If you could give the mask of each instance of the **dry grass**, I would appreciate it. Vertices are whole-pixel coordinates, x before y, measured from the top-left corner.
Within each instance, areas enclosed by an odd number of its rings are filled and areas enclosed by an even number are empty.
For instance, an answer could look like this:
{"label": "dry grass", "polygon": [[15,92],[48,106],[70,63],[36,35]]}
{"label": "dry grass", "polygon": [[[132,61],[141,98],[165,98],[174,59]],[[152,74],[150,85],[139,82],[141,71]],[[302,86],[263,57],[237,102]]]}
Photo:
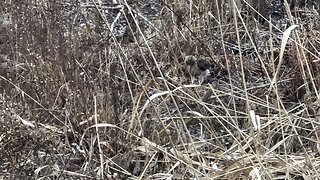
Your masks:
{"label": "dry grass", "polygon": [[0,179],[256,179],[320,179],[320,159],[319,82],[320,43],[319,5],[316,1],[303,4],[277,0],[249,4],[245,1],[204,0],[198,1],[121,1],[117,4],[109,3],[69,1],[13,1],[0,1],[0,91],[1,114],[0,119]]}

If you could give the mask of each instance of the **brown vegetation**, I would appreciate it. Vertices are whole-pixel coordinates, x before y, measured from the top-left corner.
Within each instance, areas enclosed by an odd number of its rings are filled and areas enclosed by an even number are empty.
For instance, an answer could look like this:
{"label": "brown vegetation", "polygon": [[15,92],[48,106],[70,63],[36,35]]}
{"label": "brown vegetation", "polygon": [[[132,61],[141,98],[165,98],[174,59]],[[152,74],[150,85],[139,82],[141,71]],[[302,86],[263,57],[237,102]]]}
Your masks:
{"label": "brown vegetation", "polygon": [[320,86],[319,1],[258,0],[246,1],[223,0],[165,1],[160,0],[122,1],[42,1],[38,0],[22,1],[0,1],[0,178],[7,179],[251,179],[320,179],[320,151],[319,90]]}

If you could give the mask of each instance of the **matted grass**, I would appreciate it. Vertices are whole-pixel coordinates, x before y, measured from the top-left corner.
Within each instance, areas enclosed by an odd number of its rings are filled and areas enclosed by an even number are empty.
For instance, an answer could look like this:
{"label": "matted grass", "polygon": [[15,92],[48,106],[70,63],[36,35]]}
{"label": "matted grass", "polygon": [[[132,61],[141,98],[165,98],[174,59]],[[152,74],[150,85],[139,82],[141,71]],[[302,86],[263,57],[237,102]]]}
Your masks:
{"label": "matted grass", "polygon": [[33,0],[29,1],[0,1],[0,111],[0,179],[256,179],[320,179],[320,170],[319,71],[320,56],[319,51],[319,3],[310,1],[306,5],[298,1],[294,3],[283,1],[255,1],[251,4],[246,1],[205,0],[197,1],[91,1],[48,1]]}

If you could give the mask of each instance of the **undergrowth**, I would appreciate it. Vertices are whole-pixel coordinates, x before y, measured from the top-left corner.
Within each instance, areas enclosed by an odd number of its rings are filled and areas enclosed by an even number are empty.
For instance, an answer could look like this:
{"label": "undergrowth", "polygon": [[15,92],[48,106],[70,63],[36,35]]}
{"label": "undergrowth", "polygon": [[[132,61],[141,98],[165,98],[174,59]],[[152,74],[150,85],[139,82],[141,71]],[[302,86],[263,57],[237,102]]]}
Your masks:
{"label": "undergrowth", "polygon": [[0,1],[0,108],[0,179],[258,179],[320,179],[320,170],[319,71],[319,36],[319,3],[315,1],[301,1],[261,0],[251,2],[231,0],[167,1],[162,0],[146,1],[79,1],[75,0],[61,1],[43,1],[39,0],[21,1]]}

